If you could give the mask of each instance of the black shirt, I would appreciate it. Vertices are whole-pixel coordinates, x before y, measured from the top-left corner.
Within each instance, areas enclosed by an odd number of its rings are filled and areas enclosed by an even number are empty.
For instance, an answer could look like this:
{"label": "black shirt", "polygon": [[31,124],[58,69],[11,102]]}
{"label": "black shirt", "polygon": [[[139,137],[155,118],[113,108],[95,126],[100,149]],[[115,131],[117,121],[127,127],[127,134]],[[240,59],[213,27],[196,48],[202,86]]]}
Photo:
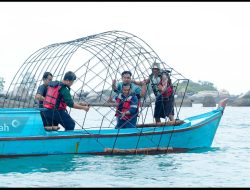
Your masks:
{"label": "black shirt", "polygon": [[[37,90],[37,94],[39,94],[43,96],[44,98],[46,96],[47,90],[47,86],[46,86],[43,84],[39,86]],[[43,101],[39,101],[39,108],[43,108]]]}

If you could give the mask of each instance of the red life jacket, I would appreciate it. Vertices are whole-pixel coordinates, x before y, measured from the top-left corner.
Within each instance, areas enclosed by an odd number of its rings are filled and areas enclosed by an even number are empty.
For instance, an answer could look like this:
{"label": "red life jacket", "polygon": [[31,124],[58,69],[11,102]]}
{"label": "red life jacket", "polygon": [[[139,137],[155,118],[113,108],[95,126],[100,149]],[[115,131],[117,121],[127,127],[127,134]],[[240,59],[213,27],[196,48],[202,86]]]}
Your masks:
{"label": "red life jacket", "polygon": [[[167,85],[167,90],[161,93],[163,97],[170,97],[173,93],[173,87],[169,85],[168,87]],[[159,84],[163,86],[162,81],[162,79]]]}
{"label": "red life jacket", "polygon": [[[67,105],[66,104],[64,101],[63,97],[60,98],[59,95],[60,95],[59,90],[60,90],[62,86],[59,82],[58,85],[52,86],[49,85],[47,91],[47,95],[46,93],[45,100],[44,99],[43,103],[44,108],[52,109],[56,109],[55,108],[59,110],[66,110]],[[58,105],[59,103],[59,107]]]}
{"label": "red life jacket", "polygon": [[[115,116],[119,116],[120,114],[120,112],[125,112],[129,110],[131,106],[131,101],[132,97],[131,95],[124,100],[126,101],[122,101],[122,94],[120,93],[117,98],[116,100],[116,104],[117,102],[118,104],[116,108],[116,112]],[[130,115],[126,115],[121,119],[126,120],[131,119],[132,115],[131,117],[131,113]]]}

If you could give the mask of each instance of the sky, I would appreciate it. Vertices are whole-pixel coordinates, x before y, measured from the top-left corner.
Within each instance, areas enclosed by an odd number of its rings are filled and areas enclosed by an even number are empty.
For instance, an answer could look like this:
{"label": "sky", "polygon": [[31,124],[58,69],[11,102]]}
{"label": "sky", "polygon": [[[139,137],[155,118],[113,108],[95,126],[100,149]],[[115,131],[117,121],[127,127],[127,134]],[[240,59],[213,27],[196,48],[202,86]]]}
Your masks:
{"label": "sky", "polygon": [[250,90],[250,9],[250,2],[0,2],[0,67],[0,76],[6,81],[5,90],[7,90],[8,86],[19,68],[31,54],[41,48],[51,44],[64,42],[112,30],[118,30],[127,32],[135,35],[145,41],[158,55],[163,61],[187,78],[195,82],[202,81],[208,81],[213,83],[215,87],[219,90],[225,89],[232,95],[244,94]]}

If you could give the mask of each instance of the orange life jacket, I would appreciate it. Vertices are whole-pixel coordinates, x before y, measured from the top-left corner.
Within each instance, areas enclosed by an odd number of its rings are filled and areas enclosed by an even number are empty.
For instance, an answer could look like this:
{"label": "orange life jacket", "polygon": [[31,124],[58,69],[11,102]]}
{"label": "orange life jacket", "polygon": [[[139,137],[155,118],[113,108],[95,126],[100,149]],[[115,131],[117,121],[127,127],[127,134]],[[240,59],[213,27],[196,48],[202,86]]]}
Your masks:
{"label": "orange life jacket", "polygon": [[[122,93],[120,93],[117,98],[116,101],[117,105],[118,104],[116,108],[116,112],[115,116],[119,116],[121,112],[125,112],[129,110],[131,106],[131,101],[132,97],[131,95],[124,100],[126,101],[122,101]],[[131,113],[130,115],[126,115],[121,119],[126,120],[127,120],[132,118]]]}
{"label": "orange life jacket", "polygon": [[63,97],[60,97],[60,95],[59,91],[61,88],[63,84],[59,83],[56,85],[50,86],[50,83],[48,86],[47,93],[43,102],[43,104],[44,108],[53,109],[55,108],[59,110],[66,110],[67,105],[66,104],[64,101]]}

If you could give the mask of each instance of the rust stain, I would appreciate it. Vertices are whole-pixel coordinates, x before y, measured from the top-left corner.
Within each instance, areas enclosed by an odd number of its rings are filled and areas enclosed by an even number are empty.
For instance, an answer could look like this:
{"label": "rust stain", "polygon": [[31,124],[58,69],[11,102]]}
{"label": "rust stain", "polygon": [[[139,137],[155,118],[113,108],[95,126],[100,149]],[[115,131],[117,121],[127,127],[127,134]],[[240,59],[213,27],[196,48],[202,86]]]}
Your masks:
{"label": "rust stain", "polygon": [[78,141],[76,144],[75,151],[75,153],[78,153],[79,143]]}

